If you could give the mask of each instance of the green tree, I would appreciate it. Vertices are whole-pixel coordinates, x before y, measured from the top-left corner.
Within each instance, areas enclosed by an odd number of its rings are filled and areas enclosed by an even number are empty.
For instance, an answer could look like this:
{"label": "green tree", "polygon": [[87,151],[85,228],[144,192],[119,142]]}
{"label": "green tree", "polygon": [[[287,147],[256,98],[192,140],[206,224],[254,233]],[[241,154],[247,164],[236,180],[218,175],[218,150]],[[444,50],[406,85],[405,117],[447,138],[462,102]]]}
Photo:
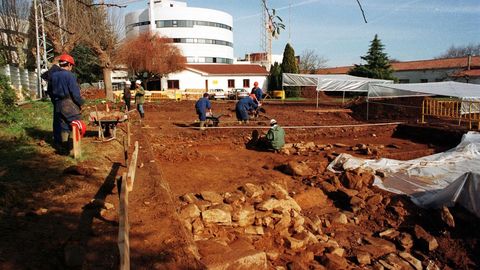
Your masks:
{"label": "green tree", "polygon": [[361,57],[362,60],[366,61],[366,64],[355,64],[353,68],[348,72],[349,75],[372,78],[380,79],[397,80],[393,75],[393,69],[391,68],[390,61],[387,55],[384,51],[384,46],[378,38],[377,33],[374,38],[371,42],[370,47],[366,55]]}
{"label": "green tree", "polygon": [[[284,50],[282,64],[281,63],[281,68],[282,74],[285,73],[292,73],[297,74],[299,73],[299,69],[297,61],[293,47],[288,43],[287,43]],[[298,87],[285,87],[287,97],[299,97],[300,95],[300,88]]]}
{"label": "green tree", "polygon": [[10,86],[8,78],[5,76],[0,74],[0,123],[10,123],[14,121],[13,113],[16,111],[15,103],[17,100],[16,94],[14,89]]}
{"label": "green tree", "polygon": [[268,87],[269,91],[277,90],[281,89],[282,85],[282,73],[281,66],[277,63],[279,62],[275,62],[274,65],[271,66],[270,71],[268,83]]}
{"label": "green tree", "polygon": [[75,46],[71,53],[74,58],[76,62],[75,68],[75,72],[80,83],[90,83],[97,82],[101,79],[103,75],[101,66],[98,64],[99,60],[97,56],[90,48],[83,44],[78,44],[80,45]]}

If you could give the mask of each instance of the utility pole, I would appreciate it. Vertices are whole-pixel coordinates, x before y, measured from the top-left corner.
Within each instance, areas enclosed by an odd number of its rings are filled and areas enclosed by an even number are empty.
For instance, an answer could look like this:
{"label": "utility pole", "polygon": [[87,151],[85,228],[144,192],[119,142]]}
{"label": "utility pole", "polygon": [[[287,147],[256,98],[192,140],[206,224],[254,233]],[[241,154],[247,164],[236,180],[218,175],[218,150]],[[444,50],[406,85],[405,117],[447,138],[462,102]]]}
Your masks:
{"label": "utility pole", "polygon": [[65,34],[63,29],[64,21],[61,15],[62,5],[62,0],[56,0],[55,2],[46,0],[35,0],[33,1],[35,16],[36,51],[37,82],[37,94],[39,98],[44,98],[44,91],[43,82],[41,78],[42,73],[48,70],[48,63],[54,58],[53,49],[47,50],[45,19],[49,19],[51,21],[52,18],[56,17],[55,19],[58,23],[60,38],[62,45],[65,43]]}

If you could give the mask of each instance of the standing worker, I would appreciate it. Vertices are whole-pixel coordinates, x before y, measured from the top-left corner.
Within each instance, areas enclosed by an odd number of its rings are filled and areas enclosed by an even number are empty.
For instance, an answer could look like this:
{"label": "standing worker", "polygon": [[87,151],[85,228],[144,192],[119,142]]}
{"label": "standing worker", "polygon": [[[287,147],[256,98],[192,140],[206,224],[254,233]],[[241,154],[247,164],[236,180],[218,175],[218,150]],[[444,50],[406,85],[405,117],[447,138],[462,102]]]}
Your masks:
{"label": "standing worker", "polygon": [[251,94],[255,94],[257,100],[260,105],[263,97],[263,90],[257,86],[259,85],[258,82],[254,82],[254,87],[252,89]]}
{"label": "standing worker", "polygon": [[72,72],[71,72],[75,63],[73,57],[67,54],[62,54],[59,58],[59,64],[60,70],[51,74],[51,82],[52,86],[51,91],[51,96],[55,105],[54,120],[56,116],[60,119],[61,139],[60,151],[64,153],[68,153],[70,149],[69,143],[68,142],[71,130],[71,122],[77,120],[81,121],[81,106],[85,103],[80,94],[80,90],[75,77]]}
{"label": "standing worker", "polygon": [[41,77],[43,79],[47,82],[47,90],[46,92],[50,99],[53,105],[53,133],[54,145],[59,148],[62,142],[61,137],[61,121],[59,115],[61,115],[56,113],[56,104],[55,100],[53,96],[53,90],[52,77],[53,73],[63,70],[56,64],[54,64],[50,69],[42,74]]}
{"label": "standing worker", "polygon": [[145,96],[145,91],[143,87],[141,86],[141,82],[140,80],[136,80],[135,85],[135,102],[137,106],[137,111],[138,109],[141,119],[145,118],[144,117],[144,110],[143,105],[145,101],[144,94]]}
{"label": "standing worker", "polygon": [[248,122],[249,118],[249,116],[248,112],[252,110],[254,110],[258,108],[258,104],[254,102],[253,98],[249,96],[248,96],[239,100],[236,105],[236,116],[239,123],[244,123]]}
{"label": "standing worker", "polygon": [[204,93],[202,98],[199,99],[195,104],[196,113],[198,114],[200,123],[200,130],[205,130],[205,125],[207,109],[211,114],[211,104],[209,100],[209,95],[208,93]]}
{"label": "standing worker", "polygon": [[125,83],[125,87],[123,93],[123,98],[125,102],[126,106],[126,112],[130,111],[131,103],[131,94],[130,90],[131,88],[131,84],[130,80],[127,80]]}

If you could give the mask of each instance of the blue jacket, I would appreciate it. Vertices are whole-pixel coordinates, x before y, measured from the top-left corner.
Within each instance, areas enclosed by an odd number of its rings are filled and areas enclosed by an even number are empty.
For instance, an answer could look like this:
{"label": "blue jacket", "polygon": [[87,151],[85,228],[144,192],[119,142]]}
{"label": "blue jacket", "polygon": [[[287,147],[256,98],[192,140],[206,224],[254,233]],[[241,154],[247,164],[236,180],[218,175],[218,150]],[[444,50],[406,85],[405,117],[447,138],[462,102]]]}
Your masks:
{"label": "blue jacket", "polygon": [[52,96],[55,101],[58,101],[70,97],[75,104],[79,107],[83,106],[84,101],[81,97],[80,93],[80,89],[77,84],[75,76],[69,71],[65,70],[61,70],[51,74],[51,78],[52,90]]}
{"label": "blue jacket", "polygon": [[208,98],[202,97],[204,98],[200,98],[195,104],[195,107],[198,114],[205,114],[207,109],[211,109],[211,104]]}
{"label": "blue jacket", "polygon": [[255,103],[252,98],[248,97],[246,97],[239,100],[236,105],[236,110],[239,111],[248,111],[259,108],[258,107],[258,104]]}
{"label": "blue jacket", "polygon": [[251,92],[253,95],[254,93],[258,101],[261,101],[262,100],[263,92],[261,88],[257,87],[258,88],[253,88]]}

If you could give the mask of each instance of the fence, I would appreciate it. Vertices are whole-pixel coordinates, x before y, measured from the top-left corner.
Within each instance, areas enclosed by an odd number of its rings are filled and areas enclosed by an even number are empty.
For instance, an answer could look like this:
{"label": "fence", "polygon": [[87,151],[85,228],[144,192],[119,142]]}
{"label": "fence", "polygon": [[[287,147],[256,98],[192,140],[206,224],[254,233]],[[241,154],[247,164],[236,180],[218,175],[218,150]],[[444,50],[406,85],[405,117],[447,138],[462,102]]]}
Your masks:
{"label": "fence", "polygon": [[31,98],[35,98],[37,94],[37,84],[38,86],[37,76],[36,72],[25,70],[27,69],[21,69],[17,67],[11,65],[7,65],[0,68],[0,73],[8,77],[12,86],[16,91],[18,99],[20,102],[26,99]]}
{"label": "fence", "polygon": [[425,116],[429,116],[446,119],[458,121],[459,126],[463,120],[464,121],[467,122],[469,129],[472,129],[473,123],[477,123],[477,129],[480,130],[480,101],[468,100],[448,100],[450,101],[431,99],[433,98],[427,98],[423,100],[422,107],[422,123],[425,123]]}

